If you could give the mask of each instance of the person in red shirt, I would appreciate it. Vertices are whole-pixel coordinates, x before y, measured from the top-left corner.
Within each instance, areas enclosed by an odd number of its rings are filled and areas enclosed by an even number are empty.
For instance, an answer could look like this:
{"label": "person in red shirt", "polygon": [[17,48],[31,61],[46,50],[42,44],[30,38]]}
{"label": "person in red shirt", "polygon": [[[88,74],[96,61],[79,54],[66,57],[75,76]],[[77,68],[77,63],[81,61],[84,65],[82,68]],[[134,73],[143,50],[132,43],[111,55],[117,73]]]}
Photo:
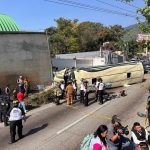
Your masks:
{"label": "person in red shirt", "polygon": [[19,107],[22,107],[25,113],[27,112],[26,107],[24,101],[25,96],[23,92],[21,91],[20,90],[17,94],[17,98],[19,102]]}

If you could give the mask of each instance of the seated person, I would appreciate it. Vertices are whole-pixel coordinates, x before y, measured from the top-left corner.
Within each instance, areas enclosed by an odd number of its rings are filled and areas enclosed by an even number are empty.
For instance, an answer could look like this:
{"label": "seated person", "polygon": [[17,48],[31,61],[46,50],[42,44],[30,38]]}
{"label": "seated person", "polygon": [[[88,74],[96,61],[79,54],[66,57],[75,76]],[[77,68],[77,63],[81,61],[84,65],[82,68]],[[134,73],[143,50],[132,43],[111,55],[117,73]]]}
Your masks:
{"label": "seated person", "polygon": [[131,137],[134,143],[138,145],[139,144],[142,142],[148,141],[148,134],[147,130],[142,127],[139,122],[135,122],[133,125],[132,129],[131,130]]}

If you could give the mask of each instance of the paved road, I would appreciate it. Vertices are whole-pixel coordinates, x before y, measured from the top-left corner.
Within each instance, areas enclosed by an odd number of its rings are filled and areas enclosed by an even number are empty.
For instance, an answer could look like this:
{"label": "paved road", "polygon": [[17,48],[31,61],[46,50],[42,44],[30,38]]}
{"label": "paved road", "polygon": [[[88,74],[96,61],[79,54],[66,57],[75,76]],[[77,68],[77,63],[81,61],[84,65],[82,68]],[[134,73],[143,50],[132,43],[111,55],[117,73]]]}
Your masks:
{"label": "paved road", "polygon": [[[133,119],[136,115],[137,110],[140,107],[144,108],[143,106],[148,95],[148,92],[146,88],[149,84],[149,80],[147,80],[144,82],[139,84],[135,84],[127,88],[128,96],[119,98],[109,101],[102,105],[98,105],[98,103],[92,103],[89,107],[85,107],[78,103],[74,104],[72,107],[66,106],[65,103],[59,106],[55,106],[54,104],[49,104],[37,109],[32,111],[28,113],[28,118],[26,123],[24,123],[24,127],[23,131],[25,136],[26,137],[21,140],[11,145],[7,144],[9,137],[9,127],[5,128],[0,125],[0,150],[59,150],[79,150],[79,145],[85,135],[94,131],[101,124],[107,124],[110,122],[110,118],[113,114],[117,114],[124,120],[125,124],[133,122]],[[148,79],[150,78],[148,74],[146,77]]]}

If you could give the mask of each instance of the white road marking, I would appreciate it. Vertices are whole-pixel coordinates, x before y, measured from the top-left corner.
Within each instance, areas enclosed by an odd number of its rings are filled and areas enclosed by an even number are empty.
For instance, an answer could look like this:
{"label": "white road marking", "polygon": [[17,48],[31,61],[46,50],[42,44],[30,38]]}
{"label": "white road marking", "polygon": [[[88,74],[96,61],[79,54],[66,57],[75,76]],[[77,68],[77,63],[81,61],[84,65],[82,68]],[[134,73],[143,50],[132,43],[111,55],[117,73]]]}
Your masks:
{"label": "white road marking", "polygon": [[57,132],[57,135],[62,133],[63,132],[67,130],[71,127],[78,123],[87,117],[91,115],[97,111],[101,108],[105,106],[105,104],[106,106],[108,102],[105,103],[93,111],[87,114],[74,122],[62,129]]}

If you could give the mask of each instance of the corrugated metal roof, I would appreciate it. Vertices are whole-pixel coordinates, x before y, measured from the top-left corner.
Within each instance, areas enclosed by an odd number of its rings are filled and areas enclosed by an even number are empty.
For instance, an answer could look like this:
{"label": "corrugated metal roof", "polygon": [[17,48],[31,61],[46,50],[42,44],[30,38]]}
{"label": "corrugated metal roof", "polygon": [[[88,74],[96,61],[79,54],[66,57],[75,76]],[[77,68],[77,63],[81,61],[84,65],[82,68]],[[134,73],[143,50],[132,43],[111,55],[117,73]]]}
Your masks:
{"label": "corrugated metal roof", "polygon": [[0,14],[0,31],[8,31],[6,32],[10,31],[8,32],[13,31],[19,31],[19,27],[15,21],[10,17],[6,15],[2,14]]}

